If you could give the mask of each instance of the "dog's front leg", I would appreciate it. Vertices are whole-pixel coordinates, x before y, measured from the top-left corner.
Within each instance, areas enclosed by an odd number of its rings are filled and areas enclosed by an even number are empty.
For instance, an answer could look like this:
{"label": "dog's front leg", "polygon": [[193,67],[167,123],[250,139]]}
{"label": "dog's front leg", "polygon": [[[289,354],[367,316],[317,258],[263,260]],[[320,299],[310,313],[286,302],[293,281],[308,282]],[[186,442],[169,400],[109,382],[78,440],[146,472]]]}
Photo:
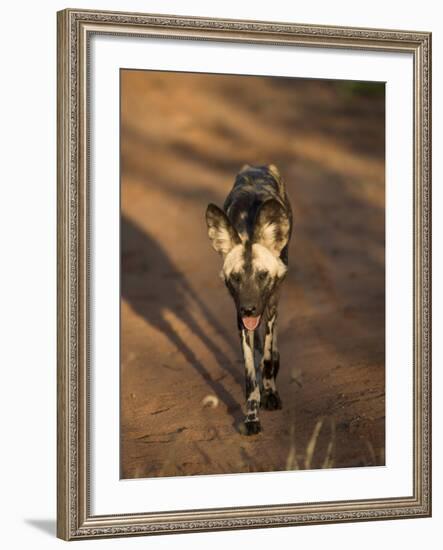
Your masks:
{"label": "dog's front leg", "polygon": [[245,431],[246,435],[252,435],[261,432],[261,427],[258,414],[260,405],[260,389],[257,381],[256,370],[254,362],[254,331],[249,331],[242,327],[240,330],[241,341],[245,367],[245,383],[246,403],[245,426]]}
{"label": "dog's front leg", "polygon": [[277,316],[275,311],[266,322],[266,330],[264,342],[263,358],[261,364],[261,369],[263,384],[263,392],[261,402],[262,408],[269,410],[282,409],[282,402],[276,387],[276,378],[278,373],[280,358],[277,346]]}

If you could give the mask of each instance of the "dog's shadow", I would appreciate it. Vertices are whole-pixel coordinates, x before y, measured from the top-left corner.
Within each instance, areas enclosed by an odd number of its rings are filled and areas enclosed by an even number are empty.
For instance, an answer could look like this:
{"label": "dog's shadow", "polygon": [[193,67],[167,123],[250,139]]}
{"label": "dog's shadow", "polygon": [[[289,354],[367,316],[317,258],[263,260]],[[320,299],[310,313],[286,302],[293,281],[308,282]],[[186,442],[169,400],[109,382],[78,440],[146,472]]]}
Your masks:
{"label": "dog's shadow", "polygon": [[[192,332],[214,356],[222,368],[240,384],[244,383],[240,370],[235,368],[232,360],[210,336],[200,327],[190,310],[191,303],[204,320],[204,324],[224,339],[230,347],[234,347],[233,337],[229,336],[213,314],[177,268],[159,243],[147,233],[122,214],[121,219],[121,296],[138,315],[142,316],[147,323],[163,333],[169,341],[184,357],[189,365],[193,367],[217,396],[226,406],[236,427],[241,419],[241,403],[231,395],[220,381],[214,379],[209,370],[197,356],[190,345],[175,328],[170,320],[172,315]],[[158,293],[155,282],[161,279],[170,281],[166,292]]]}

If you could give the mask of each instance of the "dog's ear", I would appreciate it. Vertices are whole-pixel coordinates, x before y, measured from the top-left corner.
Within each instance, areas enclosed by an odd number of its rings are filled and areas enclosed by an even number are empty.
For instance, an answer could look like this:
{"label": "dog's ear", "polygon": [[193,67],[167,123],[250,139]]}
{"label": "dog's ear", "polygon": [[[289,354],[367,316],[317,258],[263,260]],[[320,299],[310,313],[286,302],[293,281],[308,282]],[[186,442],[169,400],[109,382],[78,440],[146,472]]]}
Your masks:
{"label": "dog's ear", "polygon": [[281,203],[274,199],[271,199],[264,202],[259,209],[255,218],[253,236],[253,242],[264,246],[272,252],[277,258],[281,252],[288,242],[290,230],[290,221],[287,213]]}
{"label": "dog's ear", "polygon": [[220,208],[213,204],[209,204],[206,211],[206,221],[208,229],[208,234],[214,249],[224,257],[232,250],[232,248],[241,242],[237,232],[224,212]]}

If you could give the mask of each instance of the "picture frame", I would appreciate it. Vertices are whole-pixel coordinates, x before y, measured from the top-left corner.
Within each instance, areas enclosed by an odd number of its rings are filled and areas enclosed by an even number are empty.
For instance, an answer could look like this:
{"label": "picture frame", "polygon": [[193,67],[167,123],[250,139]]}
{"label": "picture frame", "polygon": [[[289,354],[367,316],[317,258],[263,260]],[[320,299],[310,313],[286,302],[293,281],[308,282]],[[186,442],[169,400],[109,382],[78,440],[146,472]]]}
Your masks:
{"label": "picture frame", "polygon": [[[146,535],[390,519],[429,517],[431,513],[431,163],[431,34],[425,32],[320,26],[271,22],[212,19],[197,17],[127,13],[68,9],[57,13],[58,37],[58,104],[57,202],[58,206],[58,265],[57,470],[57,536],[66,540],[136,535]],[[91,391],[91,326],[95,322],[91,310],[90,265],[93,260],[90,243],[93,212],[90,201],[91,187],[91,118],[90,89],[93,68],[90,57],[91,40],[94,36],[121,37],[161,41],[165,39],[222,44],[242,44],[277,47],[330,49],[357,52],[401,53],[411,55],[413,66],[413,142],[411,147],[413,171],[413,235],[405,235],[405,241],[412,252],[412,293],[404,299],[413,303],[412,365],[411,369],[413,440],[411,481],[412,493],[404,496],[284,503],[180,509],[97,514],[91,508]]]}

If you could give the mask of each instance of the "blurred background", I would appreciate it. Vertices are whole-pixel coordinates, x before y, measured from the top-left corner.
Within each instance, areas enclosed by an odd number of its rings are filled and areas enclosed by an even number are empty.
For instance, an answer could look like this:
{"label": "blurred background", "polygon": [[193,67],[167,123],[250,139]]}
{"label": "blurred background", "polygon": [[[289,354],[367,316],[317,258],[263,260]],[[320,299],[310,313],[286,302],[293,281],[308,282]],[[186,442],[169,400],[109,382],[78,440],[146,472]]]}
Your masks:
{"label": "blurred background", "polygon": [[[214,75],[122,70],[121,77],[121,478],[384,465],[385,457],[385,244],[385,185],[384,174],[385,97],[384,84],[263,77]],[[262,433],[249,439],[240,433],[244,398],[244,376],[234,306],[219,276],[221,261],[209,244],[204,216],[208,201],[222,206],[238,170],[245,164],[276,164],[285,179],[295,218],[289,268],[279,312],[279,340],[281,367],[277,383],[283,402],[283,411],[261,411]]]}

